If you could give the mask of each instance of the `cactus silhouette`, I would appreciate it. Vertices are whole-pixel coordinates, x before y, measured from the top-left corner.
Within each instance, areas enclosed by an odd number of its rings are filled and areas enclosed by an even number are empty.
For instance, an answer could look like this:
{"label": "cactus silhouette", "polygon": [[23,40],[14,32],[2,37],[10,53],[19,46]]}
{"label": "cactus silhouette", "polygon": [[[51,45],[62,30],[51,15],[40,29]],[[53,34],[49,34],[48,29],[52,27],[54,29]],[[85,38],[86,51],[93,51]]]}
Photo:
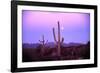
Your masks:
{"label": "cactus silhouette", "polygon": [[45,45],[48,41],[49,40],[45,41],[44,36],[43,34],[42,36],[42,40],[39,40],[40,43],[42,47],[41,49],[41,53],[43,56]]}
{"label": "cactus silhouette", "polygon": [[58,37],[56,37],[55,30],[53,27],[53,32],[54,40],[57,46],[57,54],[59,57],[61,53],[60,52],[61,48],[61,44],[62,44],[64,40],[63,36],[61,40],[60,29],[60,25],[58,20]]}

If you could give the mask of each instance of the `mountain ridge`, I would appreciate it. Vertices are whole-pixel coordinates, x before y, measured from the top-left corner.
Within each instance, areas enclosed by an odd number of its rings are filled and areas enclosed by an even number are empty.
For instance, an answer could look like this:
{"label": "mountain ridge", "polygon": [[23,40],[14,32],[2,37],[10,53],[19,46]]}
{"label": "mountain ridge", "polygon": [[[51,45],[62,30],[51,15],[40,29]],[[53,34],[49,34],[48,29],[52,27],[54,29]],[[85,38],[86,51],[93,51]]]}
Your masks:
{"label": "mountain ridge", "polygon": [[[22,44],[23,48],[36,48],[42,44],[39,43],[30,43],[32,44],[26,43],[24,43]],[[64,43],[60,45],[64,47],[77,46],[84,45],[86,44],[78,43],[70,42],[72,43]],[[53,42],[48,42],[48,43],[44,45],[47,47],[53,48],[56,47],[56,44]]]}

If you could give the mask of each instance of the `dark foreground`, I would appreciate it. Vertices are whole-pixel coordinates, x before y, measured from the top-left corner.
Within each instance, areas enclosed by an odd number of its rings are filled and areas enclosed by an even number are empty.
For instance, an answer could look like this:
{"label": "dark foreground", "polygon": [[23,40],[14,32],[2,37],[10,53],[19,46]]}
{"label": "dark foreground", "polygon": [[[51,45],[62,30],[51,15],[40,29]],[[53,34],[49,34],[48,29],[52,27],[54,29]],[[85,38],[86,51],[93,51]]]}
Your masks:
{"label": "dark foreground", "polygon": [[52,48],[47,48],[49,47],[44,48],[44,52],[41,52],[41,46],[38,47],[34,49],[35,48],[23,48],[22,56],[24,56],[22,58],[23,62],[27,62],[38,61],[48,61],[63,60],[76,60],[85,59],[89,59],[90,57],[90,43],[86,43],[88,44],[75,46],[63,47],[62,45],[61,49],[61,53],[59,57],[56,52],[57,48],[56,47]]}

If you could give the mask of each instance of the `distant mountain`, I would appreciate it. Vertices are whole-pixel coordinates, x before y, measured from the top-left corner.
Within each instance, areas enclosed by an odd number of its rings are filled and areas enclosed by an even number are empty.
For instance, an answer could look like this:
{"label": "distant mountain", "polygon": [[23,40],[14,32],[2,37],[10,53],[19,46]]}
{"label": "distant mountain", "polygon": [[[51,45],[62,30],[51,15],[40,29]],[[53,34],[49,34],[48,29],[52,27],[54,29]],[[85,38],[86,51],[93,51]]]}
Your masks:
{"label": "distant mountain", "polygon": [[67,45],[69,46],[79,46],[84,44],[81,43],[72,43],[72,42]]}
{"label": "distant mountain", "polygon": [[77,46],[82,45],[84,44],[76,43],[65,43],[61,44],[61,46],[66,47]]}
{"label": "distant mountain", "polygon": [[[22,48],[36,48],[42,44],[37,43],[31,44],[24,43],[22,46],[24,47]],[[53,42],[47,42],[49,43],[45,44],[46,47],[53,48],[55,47],[55,43]]]}
{"label": "distant mountain", "polygon": [[[23,48],[36,48],[42,44],[36,43],[33,44],[23,44]],[[61,44],[61,46],[66,47],[77,46],[82,45],[84,44],[78,43],[65,43]],[[53,42],[47,42],[49,43],[45,44],[45,46],[51,48],[55,48],[56,46],[57,45]]]}
{"label": "distant mountain", "polygon": [[41,44],[38,43],[34,43],[36,44],[24,44],[22,45],[24,49],[25,48],[36,48]]}

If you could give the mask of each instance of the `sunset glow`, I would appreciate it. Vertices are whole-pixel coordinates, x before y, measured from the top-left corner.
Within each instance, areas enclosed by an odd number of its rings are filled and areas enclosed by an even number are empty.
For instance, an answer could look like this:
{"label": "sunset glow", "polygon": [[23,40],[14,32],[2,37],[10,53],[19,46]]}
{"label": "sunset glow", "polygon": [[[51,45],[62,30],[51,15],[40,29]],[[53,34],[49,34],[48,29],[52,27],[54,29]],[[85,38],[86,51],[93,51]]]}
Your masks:
{"label": "sunset glow", "polygon": [[23,10],[22,15],[22,35],[23,43],[38,43],[38,40],[40,40],[43,34],[44,36],[44,38],[50,42],[53,42],[54,40],[52,30],[53,26],[55,29],[57,34],[57,22],[59,21],[61,28],[61,36],[63,36],[65,40],[63,41],[67,43],[72,42],[85,43],[89,41],[90,39],[90,14],[88,13],[80,13],[68,12],[70,13],[66,12],[51,12],[37,11],[27,10]]}

